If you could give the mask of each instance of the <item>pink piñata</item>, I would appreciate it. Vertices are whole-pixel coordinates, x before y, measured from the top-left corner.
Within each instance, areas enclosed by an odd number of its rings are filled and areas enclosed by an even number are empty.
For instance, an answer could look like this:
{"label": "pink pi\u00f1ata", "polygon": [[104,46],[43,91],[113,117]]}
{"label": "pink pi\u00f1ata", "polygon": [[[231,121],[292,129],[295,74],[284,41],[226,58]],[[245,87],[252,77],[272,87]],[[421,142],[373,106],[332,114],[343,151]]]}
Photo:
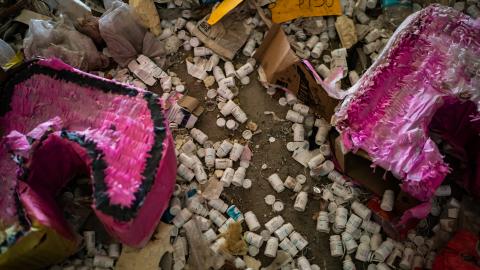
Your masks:
{"label": "pink pi\u00f1ata", "polygon": [[25,216],[53,228],[64,237],[72,238],[73,234],[53,199],[66,184],[77,175],[85,174],[90,175],[93,192],[93,210],[109,232],[120,241],[131,246],[142,246],[154,231],[163,213],[167,208],[174,186],[176,171],[176,164],[173,141],[158,98],[155,94],[84,73],[52,58],[31,63],[12,76],[0,92],[0,128],[2,132],[0,154],[0,220],[5,224],[15,222],[21,209]]}
{"label": "pink pi\u00f1ata", "polygon": [[[428,127],[435,114],[447,100],[453,98],[480,105],[480,20],[475,20],[451,8],[436,5],[432,5],[408,17],[395,33],[377,60],[353,87],[354,93],[344,101],[334,120],[341,134],[344,145],[351,150],[364,149],[376,164],[390,171],[398,178],[402,180],[402,189],[421,201],[428,201],[449,171],[449,167],[444,161],[436,145],[429,137]],[[473,114],[471,121],[475,120]]]}

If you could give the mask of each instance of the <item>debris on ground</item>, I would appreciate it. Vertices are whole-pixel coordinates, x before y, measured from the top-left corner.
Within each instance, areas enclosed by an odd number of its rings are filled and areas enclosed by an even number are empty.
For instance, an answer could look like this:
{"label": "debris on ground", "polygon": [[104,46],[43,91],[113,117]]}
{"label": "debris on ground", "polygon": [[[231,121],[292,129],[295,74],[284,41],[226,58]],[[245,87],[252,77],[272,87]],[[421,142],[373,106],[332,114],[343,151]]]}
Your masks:
{"label": "debris on ground", "polygon": [[0,269],[245,269],[290,270],[345,269],[480,269],[477,243],[480,230],[480,213],[473,206],[478,202],[480,135],[480,43],[479,0],[435,4],[425,1],[354,0],[300,3],[288,0],[200,2],[175,0],[121,1],[116,0],[20,1],[0,0],[0,64],[2,68],[0,98],[0,188],[4,195],[0,201]]}

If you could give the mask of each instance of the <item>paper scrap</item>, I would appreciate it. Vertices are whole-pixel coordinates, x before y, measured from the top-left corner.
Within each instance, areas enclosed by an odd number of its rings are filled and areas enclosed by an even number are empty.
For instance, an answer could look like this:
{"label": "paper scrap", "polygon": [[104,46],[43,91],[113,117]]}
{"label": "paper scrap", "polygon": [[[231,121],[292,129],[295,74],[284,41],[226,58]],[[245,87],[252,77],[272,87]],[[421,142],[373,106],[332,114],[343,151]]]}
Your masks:
{"label": "paper scrap", "polygon": [[342,11],[341,4],[339,0],[278,0],[269,6],[272,14],[272,21],[275,23],[280,23],[292,20],[301,17],[327,16],[336,15],[342,15]]}

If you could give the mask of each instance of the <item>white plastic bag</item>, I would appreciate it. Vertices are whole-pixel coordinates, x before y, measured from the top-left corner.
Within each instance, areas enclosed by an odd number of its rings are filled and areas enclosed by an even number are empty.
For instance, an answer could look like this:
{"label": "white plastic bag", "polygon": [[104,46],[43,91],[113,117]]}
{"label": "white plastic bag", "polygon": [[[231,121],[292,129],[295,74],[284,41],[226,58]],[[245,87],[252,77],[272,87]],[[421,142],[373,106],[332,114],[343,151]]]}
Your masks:
{"label": "white plastic bag", "polygon": [[67,26],[62,21],[56,22],[41,20],[31,20],[29,24],[29,29],[24,40],[24,48],[25,58],[30,59],[36,57],[56,57],[61,59],[66,63],[82,70],[95,70],[108,66],[108,58],[103,55],[99,52],[90,38],[77,31],[72,27]]}

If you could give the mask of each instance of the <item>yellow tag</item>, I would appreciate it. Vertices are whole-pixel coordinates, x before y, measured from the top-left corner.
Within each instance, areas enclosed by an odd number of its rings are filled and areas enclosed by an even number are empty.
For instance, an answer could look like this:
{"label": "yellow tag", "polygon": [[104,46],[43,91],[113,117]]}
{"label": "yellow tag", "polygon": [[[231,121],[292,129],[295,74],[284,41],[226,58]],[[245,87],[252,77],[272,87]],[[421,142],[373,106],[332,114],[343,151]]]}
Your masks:
{"label": "yellow tag", "polygon": [[225,0],[217,6],[212,12],[207,22],[208,22],[209,25],[212,25],[216,23],[229,12],[239,5],[243,0]]}
{"label": "yellow tag", "polygon": [[338,15],[342,15],[341,5],[339,0],[278,0],[269,6],[272,14],[272,21],[275,23],[280,23],[292,20],[301,17],[324,16]]}

